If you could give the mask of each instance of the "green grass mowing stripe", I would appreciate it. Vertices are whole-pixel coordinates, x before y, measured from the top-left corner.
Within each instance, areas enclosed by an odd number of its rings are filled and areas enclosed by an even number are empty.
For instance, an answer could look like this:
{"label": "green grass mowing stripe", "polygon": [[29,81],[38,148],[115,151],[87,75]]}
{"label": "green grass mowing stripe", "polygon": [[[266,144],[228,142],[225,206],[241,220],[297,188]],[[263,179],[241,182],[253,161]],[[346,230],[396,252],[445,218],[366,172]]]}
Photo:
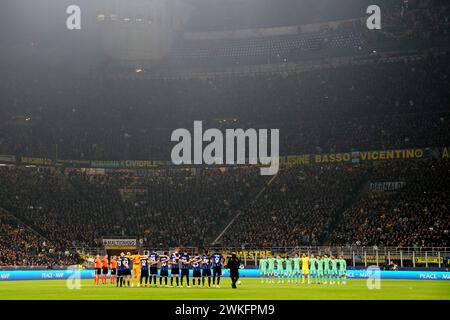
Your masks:
{"label": "green grass mowing stripe", "polygon": [[366,280],[350,279],[346,286],[328,285],[261,284],[259,279],[252,279],[248,278],[242,279],[243,284],[236,290],[231,289],[229,279],[222,279],[221,288],[153,288],[119,288],[109,285],[94,286],[91,280],[82,280],[82,287],[78,290],[72,290],[68,289],[64,280],[15,281],[5,282],[0,282],[0,299],[105,299],[109,300],[126,299],[144,299],[177,300],[181,299],[206,300],[210,299],[221,300],[243,299],[252,300],[291,299],[299,300],[314,299],[344,299],[359,300],[374,299],[450,299],[450,281],[414,280],[381,280],[381,290],[369,290],[366,285]]}

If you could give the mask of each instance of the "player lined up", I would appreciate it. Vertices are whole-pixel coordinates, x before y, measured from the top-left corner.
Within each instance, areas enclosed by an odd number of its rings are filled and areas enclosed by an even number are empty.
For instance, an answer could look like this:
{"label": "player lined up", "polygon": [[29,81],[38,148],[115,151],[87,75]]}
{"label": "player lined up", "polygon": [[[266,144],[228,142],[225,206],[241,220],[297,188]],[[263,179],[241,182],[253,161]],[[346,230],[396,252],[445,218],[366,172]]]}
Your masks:
{"label": "player lined up", "polygon": [[283,259],[279,254],[276,258],[271,255],[261,257],[259,261],[259,270],[261,279],[261,283],[275,283],[275,278],[280,283],[284,283],[285,279],[289,283],[296,284],[300,283],[304,284],[306,280],[309,285],[312,281],[316,284],[341,284],[346,285],[346,261],[339,255],[337,259],[335,256],[328,257],[327,255],[320,256],[308,255],[303,254],[300,258],[298,254],[295,254],[294,258],[287,256]]}
{"label": "player lined up", "polygon": [[108,260],[111,271],[110,274],[110,283],[120,287],[125,286],[132,287],[136,285],[137,287],[150,285],[157,286],[157,278],[159,278],[159,286],[169,287],[168,279],[170,278],[170,287],[173,287],[175,281],[177,287],[190,287],[190,271],[192,268],[192,282],[193,286],[203,287],[208,286],[219,287],[224,259],[221,253],[214,253],[210,256],[206,250],[201,257],[197,252],[191,257],[187,251],[180,253],[174,251],[169,255],[166,251],[163,255],[155,252],[144,251],[142,255],[141,254],[121,253],[119,257],[114,256],[109,262],[107,255],[102,260],[98,255],[94,262],[96,270],[94,280],[94,284],[100,284],[99,280],[101,276],[102,284],[107,284],[108,266]]}

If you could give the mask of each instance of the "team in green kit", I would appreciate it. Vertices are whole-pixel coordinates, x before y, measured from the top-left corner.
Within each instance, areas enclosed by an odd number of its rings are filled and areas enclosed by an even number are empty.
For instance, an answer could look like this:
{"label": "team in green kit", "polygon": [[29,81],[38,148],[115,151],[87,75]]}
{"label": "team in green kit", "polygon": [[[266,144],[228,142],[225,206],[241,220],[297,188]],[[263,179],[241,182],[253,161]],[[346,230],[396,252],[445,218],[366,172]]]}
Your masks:
{"label": "team in green kit", "polygon": [[346,284],[346,269],[347,267],[345,259],[341,256],[336,257],[334,256],[329,257],[326,255],[303,255],[302,258],[296,252],[293,258],[288,255],[283,258],[280,254],[275,257],[270,254],[266,256],[262,255],[259,261],[259,271],[261,279],[261,283],[275,283],[276,281],[280,284],[284,283],[295,284],[305,283],[305,278],[307,278],[307,283],[322,284]]}

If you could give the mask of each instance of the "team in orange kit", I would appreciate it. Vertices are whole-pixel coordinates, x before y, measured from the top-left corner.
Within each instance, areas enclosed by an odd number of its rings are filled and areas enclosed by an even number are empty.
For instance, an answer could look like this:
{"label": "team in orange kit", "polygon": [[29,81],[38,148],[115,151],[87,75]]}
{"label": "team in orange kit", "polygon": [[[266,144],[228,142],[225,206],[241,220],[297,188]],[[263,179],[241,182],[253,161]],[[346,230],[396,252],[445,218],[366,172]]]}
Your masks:
{"label": "team in orange kit", "polygon": [[108,257],[106,254],[102,260],[102,284],[106,284],[107,282],[108,268],[109,264]]}
{"label": "team in orange kit", "polygon": [[111,272],[110,277],[110,282],[111,284],[115,284],[116,280],[117,264],[116,256],[113,256],[110,263]]}
{"label": "team in orange kit", "polygon": [[94,284],[98,284],[99,282],[100,277],[102,269],[102,262],[99,255],[97,255],[95,261],[94,259],[95,267],[95,273]]}
{"label": "team in orange kit", "polygon": [[[171,281],[174,278],[178,279],[180,267],[180,261],[183,261],[183,273],[189,288],[189,277],[190,267],[192,263],[194,277],[198,280],[198,286],[203,287],[205,282],[205,278],[208,278],[208,284],[210,279],[212,258],[207,252],[201,257],[197,254],[193,257],[186,253],[179,259],[178,251],[174,251],[169,257],[169,252],[159,255],[156,251],[150,252],[146,249],[143,254],[137,253],[132,255],[129,251],[125,254],[123,251],[119,256],[114,256],[109,259],[108,254],[101,258],[98,254],[94,260],[95,268],[95,272],[94,285],[100,284],[100,274],[101,276],[101,284],[107,284],[107,275],[110,270],[110,284],[120,287],[127,286],[148,287],[148,279],[156,288],[157,284],[157,279],[159,276],[159,286],[162,287],[164,279],[165,287],[169,287],[168,278],[170,273]],[[221,268],[222,263],[220,260],[215,268]],[[173,280],[169,285],[173,287]],[[200,274],[203,269],[203,275]],[[181,281],[181,286],[183,285],[183,281]],[[177,287],[179,285],[177,280]]]}

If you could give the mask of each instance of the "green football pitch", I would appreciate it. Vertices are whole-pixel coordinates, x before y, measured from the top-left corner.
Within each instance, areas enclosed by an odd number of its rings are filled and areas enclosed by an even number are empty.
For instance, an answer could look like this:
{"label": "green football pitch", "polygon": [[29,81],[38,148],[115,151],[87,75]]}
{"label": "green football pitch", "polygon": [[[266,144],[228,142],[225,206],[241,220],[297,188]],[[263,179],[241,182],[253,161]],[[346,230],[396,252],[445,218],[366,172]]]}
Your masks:
{"label": "green football pitch", "polygon": [[348,280],[347,285],[329,285],[261,284],[260,279],[243,278],[242,283],[237,290],[231,289],[229,279],[223,279],[220,288],[153,288],[117,288],[111,285],[93,285],[93,280],[82,280],[80,289],[68,289],[65,280],[20,281],[0,282],[0,299],[98,299],[107,300],[130,299],[145,299],[176,300],[180,299],[195,300],[218,300],[241,299],[253,300],[276,299],[320,299],[350,299],[354,300],[371,299],[441,299],[450,300],[450,281],[404,280],[382,280],[380,289],[368,289],[366,280],[358,280],[354,279]]}

